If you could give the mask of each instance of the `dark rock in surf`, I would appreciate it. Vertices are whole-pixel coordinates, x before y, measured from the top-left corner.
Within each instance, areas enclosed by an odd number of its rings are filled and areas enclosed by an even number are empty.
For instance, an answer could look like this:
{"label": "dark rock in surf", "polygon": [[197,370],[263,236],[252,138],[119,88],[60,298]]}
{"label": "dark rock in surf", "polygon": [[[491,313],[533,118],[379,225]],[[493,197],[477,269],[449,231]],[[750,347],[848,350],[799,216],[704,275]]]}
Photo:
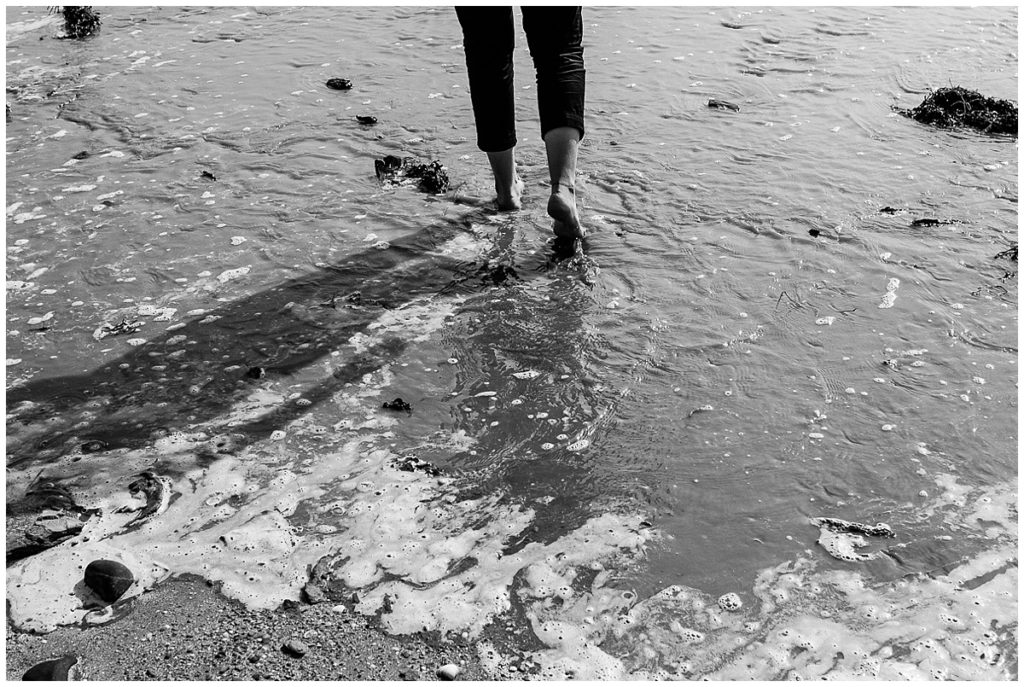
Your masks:
{"label": "dark rock in surf", "polygon": [[933,218],[922,218],[911,221],[911,227],[925,227],[954,224],[959,223],[955,220],[941,220]]}
{"label": "dark rock in surf", "polygon": [[388,155],[380,159],[375,159],[375,172],[378,179],[384,184],[397,184],[406,179],[419,179],[418,188],[423,191],[434,194],[444,193],[449,187],[449,179],[442,164],[436,160],[424,164],[414,162],[412,158],[401,158],[392,155]]}
{"label": "dark rock in surf", "polygon": [[252,379],[261,379],[266,376],[266,372],[265,368],[256,366],[257,367],[252,367],[247,371],[246,376]]}
{"label": "dark rock in surf", "polygon": [[995,99],[984,96],[977,92],[957,86],[938,89],[930,93],[919,106],[909,109],[893,107],[894,111],[921,123],[942,128],[971,128],[984,133],[1017,135],[1018,108],[1016,104],[1008,100]]}
{"label": "dark rock in surf", "polygon": [[370,126],[375,125],[378,121],[376,117],[372,116],[365,116],[357,115],[356,118],[359,123],[365,125]]}
{"label": "dark rock in surf", "polygon": [[100,15],[89,6],[63,6],[60,10],[64,18],[65,24],[65,34],[62,38],[80,39],[89,37],[97,33],[100,27]]}
{"label": "dark rock in surf", "polygon": [[993,259],[1008,259],[1017,263],[1018,257],[1018,244],[1014,244],[1009,248],[996,254]]}
{"label": "dark rock in surf", "polygon": [[213,181],[217,181],[215,175],[208,171],[203,171],[201,174],[201,178]]}
{"label": "dark rock in surf", "polygon": [[816,526],[823,526],[834,532],[849,533],[888,538],[895,537],[895,534],[891,527],[883,523],[879,523],[875,525],[867,525],[860,523],[847,521],[835,518],[823,517],[813,518],[812,521]]}
{"label": "dark rock in surf", "polygon": [[436,160],[426,164],[418,164],[410,166],[406,173],[407,177],[420,179],[419,186],[420,189],[429,193],[438,194],[446,192],[449,187],[449,179],[440,162]]}
{"label": "dark rock in surf", "polygon": [[386,402],[381,406],[385,409],[399,411],[411,412],[411,405],[404,401],[400,398],[396,398],[394,401]]}
{"label": "dark rock in surf", "polygon": [[91,154],[87,151],[82,151],[72,156],[72,159],[78,160],[82,160],[88,158]]}
{"label": "dark rock in surf", "polygon": [[90,563],[86,568],[84,578],[86,583],[100,598],[109,603],[116,601],[131,587],[135,580],[131,570],[119,562],[107,560],[98,560]]}
{"label": "dark rock in surf", "polygon": [[422,472],[431,476],[439,476],[441,473],[440,469],[428,462],[413,456],[404,456],[395,460],[395,467],[399,470],[409,472]]}
{"label": "dark rock in surf", "polygon": [[895,215],[905,212],[907,210],[900,208],[895,208],[887,206],[879,209],[879,213]]}
{"label": "dark rock in surf", "polygon": [[820,234],[820,230],[816,229],[810,229],[808,234],[812,237],[816,238],[821,235]]}
{"label": "dark rock in surf", "polygon": [[350,80],[342,78],[332,78],[327,80],[326,85],[329,88],[335,90],[349,90],[352,88],[352,84]]}
{"label": "dark rock in surf", "polygon": [[710,99],[707,104],[709,108],[734,111],[738,112],[740,109],[738,105],[727,101],[716,99]]}
{"label": "dark rock in surf", "polygon": [[70,654],[57,659],[48,660],[35,665],[25,672],[22,678],[23,681],[67,681],[76,678],[78,670],[74,668],[78,662],[78,658]]}

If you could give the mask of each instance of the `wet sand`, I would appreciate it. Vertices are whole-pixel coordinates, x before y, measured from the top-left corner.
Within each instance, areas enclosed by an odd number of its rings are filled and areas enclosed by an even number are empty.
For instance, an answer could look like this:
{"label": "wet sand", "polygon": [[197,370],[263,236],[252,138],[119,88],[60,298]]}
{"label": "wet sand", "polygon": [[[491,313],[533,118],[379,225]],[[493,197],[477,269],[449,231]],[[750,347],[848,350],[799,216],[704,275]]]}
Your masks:
{"label": "wet sand", "polygon": [[[20,680],[25,671],[40,662],[72,654],[79,658],[80,679],[97,680],[374,680],[438,680],[437,670],[450,663],[459,666],[458,680],[496,680],[514,677],[505,667],[489,673],[480,662],[474,642],[462,644],[426,636],[397,637],[385,635],[374,627],[375,618],[358,615],[332,603],[287,605],[277,610],[252,611],[220,594],[215,588],[196,576],[184,576],[172,579],[135,599],[133,608],[121,618],[88,628],[64,627],[43,636],[15,631],[7,622],[7,680]],[[286,642],[298,640],[308,649],[300,658],[284,649]]]}

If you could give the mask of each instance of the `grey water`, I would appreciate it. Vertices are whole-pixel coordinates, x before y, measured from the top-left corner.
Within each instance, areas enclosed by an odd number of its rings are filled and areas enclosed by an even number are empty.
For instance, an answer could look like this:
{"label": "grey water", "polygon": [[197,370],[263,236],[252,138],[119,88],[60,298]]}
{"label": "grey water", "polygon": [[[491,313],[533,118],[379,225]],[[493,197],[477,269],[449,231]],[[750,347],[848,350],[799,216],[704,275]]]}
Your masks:
{"label": "grey water", "polygon": [[[256,446],[291,423],[333,426],[338,420],[337,396],[386,366],[392,371],[378,401],[401,397],[413,405],[379,445],[428,461],[472,491],[533,508],[534,524],[510,548],[556,541],[602,512],[639,512],[658,534],[639,563],[617,570],[615,580],[643,600],[669,585],[686,585],[713,596],[751,588],[761,570],[810,553],[826,567],[849,568],[817,547],[816,516],[891,525],[900,547],[857,566],[875,584],[948,571],[989,545],[934,514],[948,474],[968,490],[1017,485],[1017,263],[996,256],[1017,241],[1017,139],[926,127],[892,111],[917,105],[931,89],[958,84],[995,98],[1017,98],[1017,10],[1012,7],[585,7],[588,131],[580,149],[579,191],[591,273],[586,277],[553,247],[545,207],[546,164],[538,130],[531,64],[521,32],[516,62],[520,173],[528,186],[521,213],[494,213],[486,159],[477,151],[458,23],[449,7],[102,7],[102,31],[87,41],[59,41],[44,8],[8,7],[6,165],[8,490],[15,473],[36,475],[91,440],[113,451],[142,449],[160,437],[225,418],[255,386],[304,395],[232,429]],[[388,154],[444,163],[452,191],[433,197],[411,186],[381,187],[373,161]],[[344,349],[351,338],[371,334],[389,314],[432,299],[456,299],[429,334],[396,330],[367,350]],[[337,449],[355,430],[292,432],[292,448],[315,456]],[[131,336],[93,336],[122,317],[145,321]],[[470,258],[445,248],[463,238],[478,247]],[[325,88],[332,76],[351,79],[350,92]],[[461,448],[436,439],[456,433],[473,439]],[[712,98],[736,103],[738,111],[708,108]],[[244,376],[252,366],[267,370],[263,381]]]}

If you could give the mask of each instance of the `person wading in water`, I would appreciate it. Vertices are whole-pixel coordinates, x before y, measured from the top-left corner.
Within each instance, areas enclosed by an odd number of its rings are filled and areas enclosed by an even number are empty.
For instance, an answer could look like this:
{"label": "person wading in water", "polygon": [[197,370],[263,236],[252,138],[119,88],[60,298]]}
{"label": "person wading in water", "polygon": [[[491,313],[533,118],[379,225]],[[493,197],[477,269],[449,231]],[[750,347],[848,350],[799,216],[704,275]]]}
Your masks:
{"label": "person wading in water", "polygon": [[[578,145],[584,134],[584,107],[585,73],[583,56],[581,7],[522,7],[523,26],[537,75],[537,94],[542,136],[546,149],[551,185],[547,211],[554,221],[552,229],[557,236],[568,239],[584,238],[586,232],[580,223],[575,194],[575,180]],[[498,209],[520,210],[523,183],[517,172],[514,152],[516,143],[512,60],[514,44],[513,12],[511,7],[460,7],[456,11],[463,33],[470,88],[479,148],[487,154],[494,175]]]}

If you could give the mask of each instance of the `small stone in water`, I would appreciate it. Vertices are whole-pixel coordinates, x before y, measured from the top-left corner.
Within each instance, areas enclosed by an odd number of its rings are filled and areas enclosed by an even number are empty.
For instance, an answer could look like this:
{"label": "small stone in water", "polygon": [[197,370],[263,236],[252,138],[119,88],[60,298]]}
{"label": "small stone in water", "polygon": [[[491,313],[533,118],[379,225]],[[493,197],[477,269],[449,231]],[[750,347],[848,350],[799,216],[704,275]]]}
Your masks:
{"label": "small stone in water", "polygon": [[327,80],[326,85],[329,88],[336,90],[348,90],[352,88],[352,84],[350,80],[342,78],[332,78]]}
{"label": "small stone in water", "polygon": [[411,411],[411,405],[404,401],[400,398],[396,398],[393,402],[386,402],[381,406],[385,409],[401,411]]}
{"label": "small stone in water", "polygon": [[886,424],[881,427],[882,431],[891,431],[895,429],[895,425],[890,424]]}
{"label": "small stone in water", "polygon": [[258,367],[252,367],[247,371],[246,376],[253,379],[261,379],[266,376],[266,372],[265,368],[256,366]]}

